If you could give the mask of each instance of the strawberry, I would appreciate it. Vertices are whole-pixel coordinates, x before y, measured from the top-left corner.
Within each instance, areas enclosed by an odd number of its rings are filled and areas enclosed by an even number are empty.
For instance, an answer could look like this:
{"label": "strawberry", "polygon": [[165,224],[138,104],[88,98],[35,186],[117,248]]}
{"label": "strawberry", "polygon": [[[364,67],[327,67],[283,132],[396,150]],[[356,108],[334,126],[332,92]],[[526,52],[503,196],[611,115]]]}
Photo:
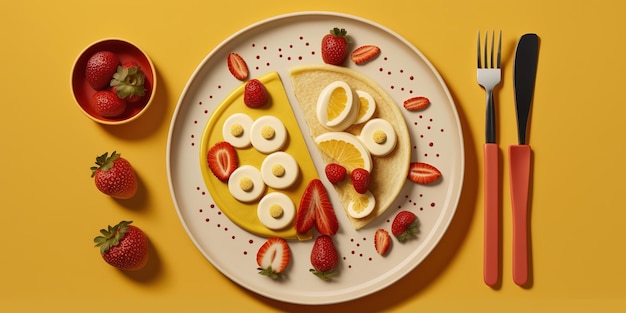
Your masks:
{"label": "strawberry", "polygon": [[414,236],[419,230],[419,227],[417,217],[415,214],[409,211],[400,211],[395,217],[392,223],[391,231],[393,235],[401,242],[403,242]]}
{"label": "strawberry", "polygon": [[139,101],[144,96],[146,91],[144,86],[145,80],[145,75],[142,71],[140,66],[135,61],[128,61],[117,67],[117,71],[113,74],[113,78],[110,83],[118,97],[132,103]]}
{"label": "strawberry", "polygon": [[404,108],[408,110],[409,111],[414,111],[421,110],[427,107],[430,103],[429,99],[425,97],[421,96],[417,96],[405,100],[403,103]]}
{"label": "strawberry", "polygon": [[359,65],[364,63],[372,59],[377,56],[380,52],[380,48],[378,46],[372,45],[365,45],[356,49],[352,52],[350,56],[352,61],[356,64]]}
{"label": "strawberry", "polygon": [[100,229],[102,235],[94,238],[95,247],[100,247],[100,252],[103,259],[109,264],[119,269],[127,271],[136,271],[141,269],[147,264],[149,257],[149,246],[148,239],[144,232],[138,227],[131,225],[132,221],[121,221],[120,223],[112,227],[109,224],[108,229]]}
{"label": "strawberry", "polygon": [[267,276],[273,279],[278,279],[282,277],[282,273],[290,262],[290,249],[286,240],[282,238],[274,237],[268,239],[257,252],[256,260],[259,267],[259,274]]}
{"label": "strawberry", "polygon": [[90,168],[92,172],[91,177],[93,177],[98,190],[107,195],[120,199],[127,199],[131,198],[136,194],[138,186],[137,176],[131,164],[119,154],[114,151],[109,157],[107,152],[97,157],[95,162],[97,165]]}
{"label": "strawberry", "polygon": [[126,109],[127,105],[126,101],[118,97],[113,91],[107,90],[101,90],[93,94],[91,98],[91,103],[92,107],[97,114],[103,117],[111,118],[119,116],[123,114]]}
{"label": "strawberry", "polygon": [[370,172],[362,168],[355,168],[351,173],[351,180],[354,188],[358,193],[363,194],[368,190],[370,178]]}
{"label": "strawberry", "polygon": [[311,230],[314,224],[320,234],[329,235],[334,235],[338,230],[339,224],[326,190],[322,182],[318,179],[313,179],[307,186],[302,196],[300,204],[297,213],[295,223],[295,228],[298,233],[304,234]]}
{"label": "strawberry", "polygon": [[330,280],[332,275],[334,275],[334,270],[338,263],[338,253],[333,242],[332,237],[325,235],[321,235],[316,238],[310,256],[310,261],[313,267],[310,271],[315,275],[324,280]]}
{"label": "strawberry", "polygon": [[245,84],[244,95],[244,101],[245,105],[251,108],[257,108],[262,106],[266,104],[269,100],[269,95],[265,87],[262,82],[257,79],[251,79]]}
{"label": "strawberry", "polygon": [[416,162],[412,162],[409,169],[408,178],[412,181],[419,184],[428,184],[435,181],[441,176],[441,172],[435,167],[431,165],[426,163]]}
{"label": "strawberry", "polygon": [[116,54],[110,51],[98,51],[89,58],[86,64],[85,73],[85,77],[89,85],[96,90],[101,90],[108,86],[111,79],[117,68],[120,61]]}
{"label": "strawberry", "polygon": [[346,168],[338,164],[334,163],[330,163],[325,166],[325,172],[326,176],[331,183],[336,184],[340,183],[341,182],[345,179],[347,175],[347,171]]}
{"label": "strawberry", "polygon": [[329,34],[327,34],[322,38],[321,47],[321,53],[323,61],[328,64],[337,65],[341,65],[345,60],[348,54],[348,42],[347,31],[344,29],[334,28],[331,29]]}
{"label": "strawberry", "polygon": [[238,166],[238,157],[235,148],[228,142],[223,141],[217,143],[210,148],[207,154],[207,162],[210,169],[217,178],[222,181],[226,182],[232,173]]}
{"label": "strawberry", "polygon": [[243,81],[247,78],[249,73],[247,65],[245,61],[239,54],[232,52],[227,57],[227,62],[228,68],[230,72],[233,76],[239,80]]}
{"label": "strawberry", "polygon": [[375,248],[378,254],[383,255],[385,255],[390,247],[391,241],[390,235],[389,234],[386,230],[382,229],[377,229],[374,236],[374,242]]}

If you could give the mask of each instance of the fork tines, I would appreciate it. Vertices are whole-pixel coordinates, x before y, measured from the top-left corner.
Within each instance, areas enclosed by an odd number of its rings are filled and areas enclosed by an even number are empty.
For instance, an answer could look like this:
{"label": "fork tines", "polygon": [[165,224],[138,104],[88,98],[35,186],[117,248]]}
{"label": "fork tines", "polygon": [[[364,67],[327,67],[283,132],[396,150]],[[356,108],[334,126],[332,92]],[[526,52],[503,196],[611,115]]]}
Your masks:
{"label": "fork tines", "polygon": [[[502,32],[500,29],[498,43],[497,58],[494,64],[494,57],[495,35],[495,31],[492,31],[490,51],[488,45],[489,38],[489,31],[486,31],[485,36],[483,53],[484,57],[481,62],[481,45],[480,30],[478,33],[477,55],[478,57],[478,68],[501,68],[501,54],[502,36]],[[488,58],[488,50],[491,53],[489,54],[490,58]]]}

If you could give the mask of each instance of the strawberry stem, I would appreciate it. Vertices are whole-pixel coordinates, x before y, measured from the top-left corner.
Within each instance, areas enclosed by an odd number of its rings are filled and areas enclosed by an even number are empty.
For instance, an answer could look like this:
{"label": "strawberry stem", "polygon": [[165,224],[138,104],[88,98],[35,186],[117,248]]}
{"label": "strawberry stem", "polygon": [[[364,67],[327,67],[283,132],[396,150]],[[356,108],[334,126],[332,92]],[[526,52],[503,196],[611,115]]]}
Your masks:
{"label": "strawberry stem", "polygon": [[121,154],[116,153],[116,151],[114,151],[109,158],[108,153],[109,152],[106,152],[100,156],[96,157],[96,161],[95,164],[99,166],[93,166],[90,168],[92,173],[90,177],[94,177],[95,174],[98,169],[100,169],[104,172],[106,172],[111,168],[113,167],[114,163],[115,160],[121,157]]}
{"label": "strawberry stem", "polygon": [[100,247],[101,254],[107,253],[111,247],[118,245],[120,241],[124,238],[129,229],[128,225],[130,225],[133,221],[122,221],[113,227],[109,225],[107,229],[101,229],[100,232],[103,236],[98,236],[94,238],[95,247]]}

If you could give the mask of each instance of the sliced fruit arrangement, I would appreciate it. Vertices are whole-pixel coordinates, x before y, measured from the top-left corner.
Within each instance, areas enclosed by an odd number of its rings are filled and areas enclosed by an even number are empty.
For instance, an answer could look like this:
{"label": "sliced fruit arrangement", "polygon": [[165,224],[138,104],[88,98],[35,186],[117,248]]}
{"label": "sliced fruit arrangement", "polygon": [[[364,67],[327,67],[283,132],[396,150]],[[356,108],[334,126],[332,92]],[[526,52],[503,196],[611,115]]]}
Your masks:
{"label": "sliced fruit arrangement", "polygon": [[[321,200],[326,192],[313,182],[319,178],[307,147],[279,76],[275,71],[253,78],[247,79],[223,99],[210,118],[203,133],[201,150],[203,178],[216,204],[233,223],[245,230],[262,237],[307,240],[312,238],[314,228],[321,233],[336,233],[338,226],[333,207]],[[313,218],[308,230],[298,232],[295,227],[299,207],[307,202],[311,203]],[[245,63],[244,58],[237,54],[231,54],[228,67],[238,74]],[[311,197],[305,197],[306,190],[310,190]],[[254,95],[261,91],[262,95]]]}
{"label": "sliced fruit arrangement", "polygon": [[380,48],[375,45],[363,45],[354,50],[350,55],[351,59],[355,64],[359,65],[367,62],[373,59],[380,54]]}
{"label": "sliced fruit arrangement", "polygon": [[118,199],[127,199],[131,198],[136,194],[138,187],[138,183],[136,174],[131,164],[118,153],[115,150],[109,157],[108,152],[96,157],[96,166],[91,167],[92,177],[98,190],[105,194]]}
{"label": "sliced fruit arrangement", "polygon": [[221,181],[228,181],[232,173],[238,168],[239,164],[236,149],[228,142],[222,141],[213,145],[209,150],[207,154],[207,163],[212,173]]}
{"label": "sliced fruit arrangement", "polygon": [[296,217],[295,226],[297,233],[304,234],[310,232],[314,224],[320,234],[332,236],[337,233],[339,225],[333,207],[323,183],[318,179],[313,179],[307,186],[302,196]]}
{"label": "sliced fruit arrangement", "polygon": [[282,278],[283,273],[289,264],[291,259],[291,254],[289,246],[286,240],[282,238],[272,237],[267,240],[260,248],[257,253],[256,258],[259,274],[269,277],[274,280]]}
{"label": "sliced fruit arrangement", "polygon": [[402,113],[392,98],[376,83],[361,73],[349,68],[330,65],[307,64],[295,66],[289,69],[298,104],[304,115],[311,134],[326,164],[335,164],[345,168],[347,179],[327,175],[339,197],[344,210],[355,229],[360,229],[387,210],[398,194],[404,182],[410,161],[411,148],[409,142],[409,132]]}
{"label": "sliced fruit arrangement", "polygon": [[415,111],[422,110],[429,106],[431,101],[427,98],[423,96],[417,96],[405,100],[403,103],[404,108],[409,111]]}
{"label": "sliced fruit arrangement", "polygon": [[321,235],[316,238],[311,252],[310,259],[311,265],[314,267],[309,271],[323,280],[330,280],[336,274],[335,270],[339,261],[339,255],[331,236],[325,235]]}
{"label": "sliced fruit arrangement", "polygon": [[227,61],[228,69],[233,76],[237,79],[242,81],[248,78],[249,72],[247,64],[243,58],[238,53],[233,52],[228,54]]}
{"label": "sliced fruit arrangement", "polygon": [[120,58],[114,53],[110,51],[96,51],[88,60],[85,67],[85,78],[88,83],[96,92],[91,99],[91,104],[97,114],[107,118],[113,118],[122,115],[125,111],[128,103],[135,103],[142,99],[145,95],[146,91],[144,86],[145,76],[140,67],[135,61],[126,61],[120,64]]}
{"label": "sliced fruit arrangement", "polygon": [[391,245],[391,238],[388,232],[388,231],[385,230],[381,228],[375,232],[374,237],[374,243],[376,252],[381,255],[385,255],[389,250]]}
{"label": "sliced fruit arrangement", "polygon": [[441,177],[441,172],[435,167],[429,164],[421,162],[411,162],[408,175],[408,179],[416,183],[421,184],[427,184],[431,183],[435,181]]}
{"label": "sliced fruit arrangement", "polygon": [[100,252],[103,259],[109,264],[119,269],[127,271],[136,271],[142,269],[147,263],[149,259],[149,242],[147,237],[141,229],[133,225],[130,225],[133,221],[122,221],[113,227],[109,225],[107,229],[100,229],[101,235],[94,238],[95,246],[100,248]]}

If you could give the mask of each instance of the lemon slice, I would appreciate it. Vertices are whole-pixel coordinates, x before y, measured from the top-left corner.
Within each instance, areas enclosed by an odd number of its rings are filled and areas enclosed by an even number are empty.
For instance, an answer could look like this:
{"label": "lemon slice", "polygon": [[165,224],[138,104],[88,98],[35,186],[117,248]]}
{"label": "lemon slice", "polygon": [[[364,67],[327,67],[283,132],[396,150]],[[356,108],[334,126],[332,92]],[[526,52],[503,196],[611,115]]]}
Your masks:
{"label": "lemon slice", "polygon": [[356,90],[357,95],[358,99],[357,102],[359,103],[358,107],[359,107],[357,119],[354,124],[361,124],[369,120],[373,115],[376,109],[376,104],[375,100],[372,95],[365,91],[361,90]]}
{"label": "lemon slice", "polygon": [[375,197],[370,191],[366,191],[363,195],[355,192],[353,194],[350,202],[348,206],[348,213],[351,217],[359,219],[368,216],[374,210],[375,204]]}
{"label": "lemon slice", "polygon": [[357,119],[359,112],[359,107],[352,90],[346,82],[342,81],[335,81],[326,86],[321,92],[318,98],[317,103],[316,110],[318,121],[326,128],[333,131],[340,131],[344,130],[353,124]]}
{"label": "lemon slice", "polygon": [[372,161],[370,153],[356,136],[346,132],[328,132],[320,135],[315,138],[315,141],[320,150],[330,160],[326,160],[326,163],[336,163],[344,166],[349,173],[356,168],[363,168],[370,172],[372,169]]}

